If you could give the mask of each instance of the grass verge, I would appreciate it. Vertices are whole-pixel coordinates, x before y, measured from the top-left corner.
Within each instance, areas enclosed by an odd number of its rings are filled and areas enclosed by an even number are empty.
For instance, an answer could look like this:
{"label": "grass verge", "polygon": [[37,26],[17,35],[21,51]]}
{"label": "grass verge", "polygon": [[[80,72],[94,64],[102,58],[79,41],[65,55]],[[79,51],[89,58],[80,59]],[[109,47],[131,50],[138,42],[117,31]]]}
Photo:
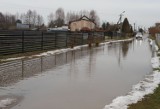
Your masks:
{"label": "grass verge", "polygon": [[147,95],[145,96],[143,100],[138,102],[138,103],[130,105],[128,109],[160,109],[160,84],[159,86],[155,91],[153,94]]}

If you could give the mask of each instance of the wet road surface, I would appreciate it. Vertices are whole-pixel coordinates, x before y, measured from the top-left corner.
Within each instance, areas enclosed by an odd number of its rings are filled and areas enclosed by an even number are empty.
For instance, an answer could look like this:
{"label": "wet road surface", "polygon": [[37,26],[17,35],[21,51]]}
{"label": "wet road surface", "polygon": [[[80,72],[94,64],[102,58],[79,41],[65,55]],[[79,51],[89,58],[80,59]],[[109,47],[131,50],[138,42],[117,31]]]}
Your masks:
{"label": "wet road surface", "polygon": [[152,55],[148,41],[146,38],[142,40],[136,40],[124,42],[121,42],[103,45],[102,46],[90,49],[84,47],[79,50],[71,51],[64,53],[36,58],[32,59],[19,60],[3,63],[0,64],[0,96],[8,95],[7,96],[13,95],[19,97],[23,97],[23,100],[16,106],[11,109],[103,109],[105,105],[111,103],[113,99],[120,95],[124,95],[130,91],[133,85],[137,84],[139,81],[144,79],[145,75],[152,72],[151,63],[151,55]]}

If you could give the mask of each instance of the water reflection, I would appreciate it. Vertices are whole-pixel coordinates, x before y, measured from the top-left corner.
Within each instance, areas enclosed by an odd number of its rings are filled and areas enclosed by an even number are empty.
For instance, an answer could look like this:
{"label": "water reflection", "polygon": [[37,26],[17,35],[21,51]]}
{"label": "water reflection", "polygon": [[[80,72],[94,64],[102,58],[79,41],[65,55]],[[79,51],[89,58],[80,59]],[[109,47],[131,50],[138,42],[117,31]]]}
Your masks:
{"label": "water reflection", "polygon": [[70,72],[74,75],[78,72],[77,67],[79,63],[76,62],[77,59],[80,59],[84,57],[85,56],[89,56],[88,66],[86,67],[89,72],[88,71],[88,75],[91,75],[91,73],[94,68],[94,66],[92,66],[94,62],[94,60],[93,55],[97,53],[95,52],[101,51],[102,48],[94,49],[91,50],[87,48],[82,48],[79,50],[71,51],[64,53],[48,56],[43,56],[38,58],[30,59],[25,59],[8,62],[2,63],[0,65],[0,86],[7,86],[17,82],[22,79],[31,77],[46,71],[47,70],[51,69],[56,68],[59,66],[65,65],[66,64],[70,64]]}
{"label": "water reflection", "polygon": [[122,54],[124,58],[126,57],[130,46],[132,45],[132,41],[128,41],[126,42],[122,42],[121,44],[122,48],[121,46],[122,50]]}
{"label": "water reflection", "polygon": [[128,48],[133,48],[134,51],[134,42],[135,44],[134,40],[130,40],[132,41],[125,41],[118,43],[112,43],[108,45],[108,50],[109,54],[117,55],[116,56],[118,63],[119,66],[121,66],[122,62],[121,64],[122,57],[123,59],[126,58],[127,55],[129,50],[132,50]]}
{"label": "water reflection", "polygon": [[143,41],[144,40],[137,40],[136,38],[135,43],[136,41],[136,46],[141,46]]}
{"label": "water reflection", "polygon": [[107,53],[113,55],[113,56],[116,55],[116,58],[118,62],[119,66],[121,66],[121,60],[122,56],[124,58],[126,57],[129,50],[129,47],[132,46],[132,41],[129,41],[127,42],[113,43],[105,46],[109,46],[108,47],[102,46],[95,48],[89,49],[86,47],[82,48],[79,50],[71,51],[64,53],[53,55],[48,56],[44,56],[37,58],[29,59],[25,59],[8,62],[2,63],[0,65],[0,86],[7,86],[17,82],[22,79],[31,77],[51,69],[54,70],[55,68],[59,68],[64,66],[62,65],[68,65],[70,68],[70,77],[76,78],[81,70],[78,66],[81,64],[80,61],[75,61],[79,59],[83,60],[84,58],[82,57],[88,57],[81,63],[85,62],[84,68],[86,72],[86,77],[91,78],[94,73],[96,66],[97,63],[96,60],[98,56],[103,55]]}

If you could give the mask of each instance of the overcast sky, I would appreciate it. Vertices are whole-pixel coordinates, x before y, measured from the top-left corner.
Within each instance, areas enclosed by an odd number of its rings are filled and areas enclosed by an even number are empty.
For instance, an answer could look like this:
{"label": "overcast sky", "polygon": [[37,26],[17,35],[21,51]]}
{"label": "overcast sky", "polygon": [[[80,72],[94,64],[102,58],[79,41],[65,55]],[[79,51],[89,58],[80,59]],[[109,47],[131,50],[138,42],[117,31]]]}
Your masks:
{"label": "overcast sky", "polygon": [[125,11],[123,18],[126,17],[127,17],[130,23],[132,24],[136,23],[137,26],[146,27],[148,27],[154,25],[155,22],[160,22],[160,0],[0,0],[0,11],[3,12],[7,12],[12,13],[14,14],[18,12],[21,13],[26,12],[28,9],[35,10],[44,17],[45,17],[46,19],[50,12],[55,12],[56,9],[60,7],[61,7],[66,11],[64,12],[71,11],[75,11],[86,10],[90,11],[92,9],[96,10],[101,20],[102,23],[102,21],[113,22],[117,22],[119,17],[119,14],[124,11]]}

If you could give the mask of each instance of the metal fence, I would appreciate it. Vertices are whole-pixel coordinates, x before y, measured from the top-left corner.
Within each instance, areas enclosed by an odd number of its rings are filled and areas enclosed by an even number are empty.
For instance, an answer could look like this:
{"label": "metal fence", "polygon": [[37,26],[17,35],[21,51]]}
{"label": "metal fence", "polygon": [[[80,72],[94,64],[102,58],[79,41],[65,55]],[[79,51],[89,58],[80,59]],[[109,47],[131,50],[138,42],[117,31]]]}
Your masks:
{"label": "metal fence", "polygon": [[90,39],[94,39],[92,40],[98,39],[101,41],[105,40],[104,39],[104,33],[102,32],[92,32],[88,33],[76,32],[53,32],[35,31],[0,31],[0,55],[5,55],[21,53],[37,51],[46,50],[57,49],[80,45],[87,44]]}
{"label": "metal fence", "polygon": [[159,43],[160,41],[160,33],[157,33],[156,35],[156,39]]}

